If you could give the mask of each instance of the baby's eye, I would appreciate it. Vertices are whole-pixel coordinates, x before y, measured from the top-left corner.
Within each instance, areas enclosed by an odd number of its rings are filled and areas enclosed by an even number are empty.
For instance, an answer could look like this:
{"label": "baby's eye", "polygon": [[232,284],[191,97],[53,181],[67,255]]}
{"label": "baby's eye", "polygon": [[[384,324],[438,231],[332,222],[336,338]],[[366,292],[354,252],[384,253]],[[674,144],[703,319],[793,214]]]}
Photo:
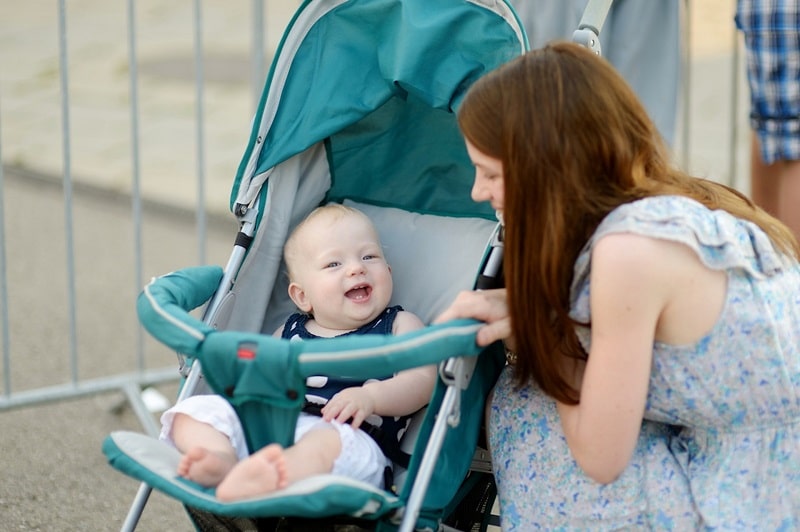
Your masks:
{"label": "baby's eye", "polygon": [[340,262],[336,261],[331,261],[333,262],[330,262],[325,265],[325,269],[332,268],[336,267],[340,265]]}
{"label": "baby's eye", "polygon": [[363,257],[363,260],[373,260],[379,257],[376,255],[368,254]]}

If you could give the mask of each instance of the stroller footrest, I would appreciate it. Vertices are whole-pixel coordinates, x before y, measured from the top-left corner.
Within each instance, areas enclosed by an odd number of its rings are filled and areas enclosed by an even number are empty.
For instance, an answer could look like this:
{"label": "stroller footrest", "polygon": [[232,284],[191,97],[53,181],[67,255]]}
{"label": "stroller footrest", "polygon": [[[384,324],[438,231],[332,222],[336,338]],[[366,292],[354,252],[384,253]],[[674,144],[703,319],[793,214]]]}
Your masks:
{"label": "stroller footrest", "polygon": [[326,517],[334,515],[346,515],[368,519],[377,519],[393,512],[402,506],[400,499],[392,493],[378,489],[368,484],[337,475],[319,475],[294,483],[287,488],[261,497],[232,502],[223,502],[216,499],[214,488],[207,488],[177,476],[176,469],[181,454],[169,445],[154,438],[134,432],[118,431],[112,433],[104,440],[103,451],[112,467],[157,489],[189,506],[223,516],[262,517],[293,516],[304,517]]}

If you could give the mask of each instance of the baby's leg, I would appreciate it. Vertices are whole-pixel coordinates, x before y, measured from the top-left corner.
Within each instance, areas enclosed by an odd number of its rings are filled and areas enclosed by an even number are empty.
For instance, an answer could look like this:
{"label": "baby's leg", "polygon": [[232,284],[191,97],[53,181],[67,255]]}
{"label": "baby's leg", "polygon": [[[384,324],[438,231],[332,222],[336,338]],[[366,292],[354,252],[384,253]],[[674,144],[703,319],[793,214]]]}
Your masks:
{"label": "baby's leg", "polygon": [[332,472],[335,461],[341,452],[341,442],[338,431],[331,427],[312,429],[304,435],[292,446],[284,449],[274,444],[264,448],[236,464],[217,487],[216,496],[221,500],[226,501],[239,500],[264,495],[302,479],[315,475]]}
{"label": "baby's leg", "polygon": [[172,432],[172,437],[176,447],[183,455],[178,465],[177,473],[181,476],[204,486],[215,486],[225,477],[237,462],[237,456],[233,446],[227,436],[210,425],[197,420],[186,414],[179,413],[174,417]]}

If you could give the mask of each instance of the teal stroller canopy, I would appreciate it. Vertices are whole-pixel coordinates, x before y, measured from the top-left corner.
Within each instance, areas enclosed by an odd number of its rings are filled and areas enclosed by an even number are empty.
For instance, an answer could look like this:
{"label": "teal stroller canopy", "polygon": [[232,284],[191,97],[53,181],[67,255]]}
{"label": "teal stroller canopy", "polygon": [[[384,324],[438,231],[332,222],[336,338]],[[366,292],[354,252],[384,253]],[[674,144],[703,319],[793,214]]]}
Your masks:
{"label": "teal stroller canopy", "polygon": [[367,203],[396,206],[411,211],[463,216],[464,209],[492,217],[489,208],[472,203],[468,194],[453,194],[471,182],[472,170],[453,114],[469,86],[482,75],[526,50],[527,41],[514,13],[504,2],[437,0],[413,1],[379,0],[346,1],[305,2],[286,31],[274,61],[257,112],[260,122],[254,126],[233,186],[231,206],[250,204],[273,167],[325,139],[332,175],[329,201],[346,198]]}

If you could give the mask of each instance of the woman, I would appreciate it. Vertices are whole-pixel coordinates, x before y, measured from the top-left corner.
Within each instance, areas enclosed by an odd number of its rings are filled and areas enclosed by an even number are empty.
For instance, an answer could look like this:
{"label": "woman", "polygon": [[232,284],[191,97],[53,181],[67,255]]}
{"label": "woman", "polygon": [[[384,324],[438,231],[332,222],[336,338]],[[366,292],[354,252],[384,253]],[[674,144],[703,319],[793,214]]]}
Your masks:
{"label": "woman", "polygon": [[496,385],[487,421],[504,531],[540,528],[797,529],[800,523],[800,386],[800,272],[798,243],[785,227],[731,188],[689,176],[670,165],[665,147],[641,103],[609,64],[576,44],[556,43],[518,58],[474,83],[459,108],[459,123],[476,170],[472,199],[490,202],[505,223],[505,290],[463,293],[437,321],[473,316],[488,323],[477,333],[480,345],[505,340],[511,362]]}

